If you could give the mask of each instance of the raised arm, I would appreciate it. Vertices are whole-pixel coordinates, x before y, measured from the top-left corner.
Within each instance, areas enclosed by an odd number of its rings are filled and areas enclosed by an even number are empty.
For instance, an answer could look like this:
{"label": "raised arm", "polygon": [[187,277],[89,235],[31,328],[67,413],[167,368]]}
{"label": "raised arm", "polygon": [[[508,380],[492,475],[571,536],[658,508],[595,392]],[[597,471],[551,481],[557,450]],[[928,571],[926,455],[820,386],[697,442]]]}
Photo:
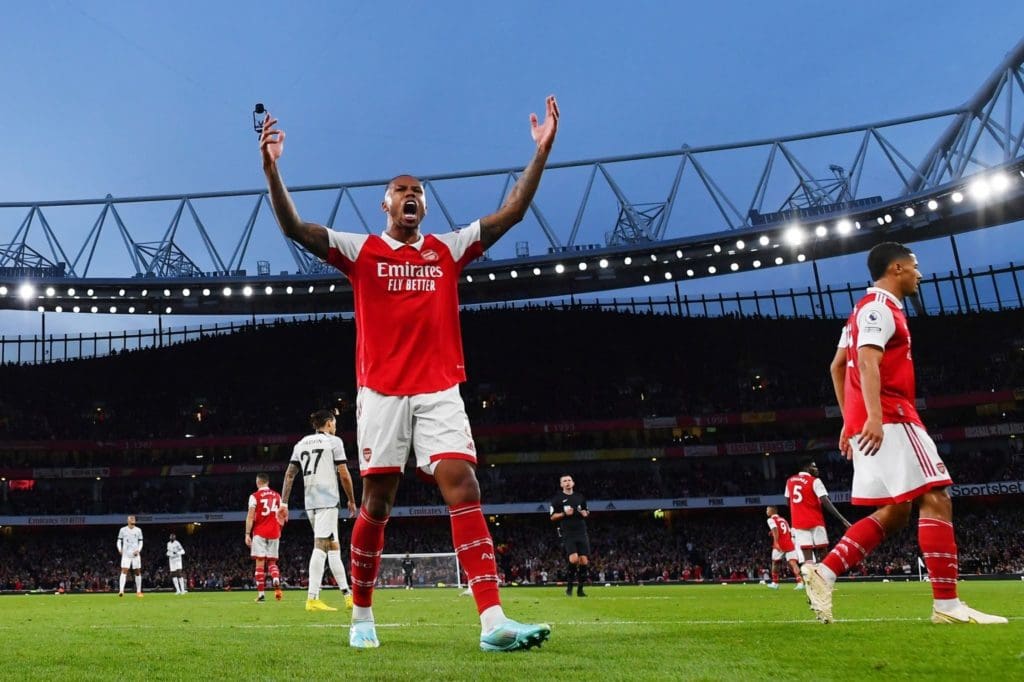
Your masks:
{"label": "raised arm", "polygon": [[541,176],[557,132],[559,113],[557,102],[554,96],[549,96],[546,101],[546,113],[544,123],[539,123],[536,114],[530,114],[531,134],[537,146],[536,153],[512,189],[507,199],[498,211],[481,219],[481,240],[485,251],[512,227],[523,219],[538,188]]}
{"label": "raised arm", "polygon": [[280,228],[285,236],[303,246],[312,254],[326,261],[329,246],[326,228],[322,225],[302,221],[279,172],[278,162],[283,152],[285,131],[272,127],[278,122],[267,113],[260,139],[260,146],[269,195],[274,214]]}

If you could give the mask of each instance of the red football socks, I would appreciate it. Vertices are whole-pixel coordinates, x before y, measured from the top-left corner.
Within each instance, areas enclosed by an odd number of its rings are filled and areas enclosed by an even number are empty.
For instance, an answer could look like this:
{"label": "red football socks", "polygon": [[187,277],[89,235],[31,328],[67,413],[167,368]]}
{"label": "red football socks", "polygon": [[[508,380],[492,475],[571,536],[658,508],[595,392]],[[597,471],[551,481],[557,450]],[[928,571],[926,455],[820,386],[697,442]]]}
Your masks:
{"label": "red football socks", "polygon": [[257,590],[262,592],[264,590],[265,578],[265,571],[263,567],[256,567],[254,576]]}
{"label": "red football socks", "polygon": [[353,528],[351,539],[351,581],[353,604],[359,607],[372,607],[373,588],[378,574],[381,554],[384,544],[384,533],[388,518],[382,520],[372,519],[361,508]]}
{"label": "red football socks", "polygon": [[453,544],[460,564],[465,570],[468,576],[468,584],[472,591],[479,613],[490,607],[500,605],[497,570],[493,542],[479,502],[461,504],[449,507],[451,521]]}
{"label": "red football socks", "polygon": [[821,563],[838,576],[842,575],[856,566],[872,551],[879,545],[884,538],[884,530],[878,521],[869,515],[850,527],[842,538]]}
{"label": "red football socks", "polygon": [[931,583],[934,599],[957,599],[958,558],[953,526],[950,522],[932,518],[920,517],[918,527],[918,540]]}

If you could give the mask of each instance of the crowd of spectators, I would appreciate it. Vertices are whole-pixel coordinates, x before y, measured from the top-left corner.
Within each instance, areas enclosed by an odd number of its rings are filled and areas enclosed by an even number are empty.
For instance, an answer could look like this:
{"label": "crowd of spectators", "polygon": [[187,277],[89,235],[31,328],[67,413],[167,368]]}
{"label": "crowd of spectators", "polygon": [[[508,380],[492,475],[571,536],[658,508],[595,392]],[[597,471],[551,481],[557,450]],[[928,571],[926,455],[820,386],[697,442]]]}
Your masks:
{"label": "crowd of spectators", "polygon": [[[762,455],[707,458],[635,459],[615,461],[582,461],[485,466],[477,470],[484,502],[490,504],[543,502],[555,491],[558,478],[564,473],[572,473],[584,495],[593,500],[647,499],[780,494],[788,477],[797,471],[806,455],[794,453],[766,458]],[[254,488],[253,474],[187,477],[74,479],[42,479],[35,481],[32,490],[0,490],[0,515],[55,515],[214,512],[243,510],[248,495]],[[964,441],[943,457],[956,483],[982,483],[1024,480],[1024,438],[987,441],[983,447]],[[815,458],[828,489],[849,491],[853,468],[834,451]],[[398,488],[397,506],[444,504],[436,487],[423,484],[410,472],[408,480]],[[301,507],[301,482],[290,501]],[[272,486],[279,489],[284,473],[272,474]],[[357,499],[360,489],[359,475],[352,472]]]}
{"label": "crowd of spectators", "polygon": [[[835,320],[747,318],[695,318],[579,309],[468,310],[462,317],[469,381],[462,387],[470,418],[477,424],[702,414],[834,404],[827,371],[841,324]],[[93,440],[302,432],[312,407],[340,406],[343,430],[354,425],[354,322],[333,317],[313,322],[286,323],[164,347],[127,352],[103,358],[0,367],[0,439]],[[1024,386],[1024,312],[1017,310],[922,318],[911,321],[920,395]],[[318,349],[335,361],[314,363],[295,349]],[[950,353],[950,327],[955,327],[956,346],[970,353]],[[61,400],[54,401],[50,386],[61,385]]]}
{"label": "crowd of spectators", "polygon": [[[540,309],[468,311],[462,318],[469,379],[462,389],[470,417],[481,432],[499,425],[725,413],[834,404],[827,369],[839,334],[837,320],[742,318],[689,318],[580,309]],[[336,406],[343,431],[354,431],[353,322],[339,319],[285,324],[102,358],[30,366],[0,365],[0,440],[136,440],[122,452],[4,451],[4,466],[84,466],[285,461],[291,444],[157,451],[142,442],[161,437],[300,434],[313,407]],[[561,474],[569,471],[589,499],[645,499],[778,493],[803,454],[659,458],[488,466],[487,454],[647,447],[836,436],[835,419],[711,429],[536,430],[477,437],[482,460],[479,476],[485,503],[545,502]],[[594,577],[603,581],[757,578],[767,562],[763,518],[756,512],[727,511],[712,515],[670,513],[665,522],[623,513],[594,515]],[[31,490],[2,489],[0,515],[61,515],[241,511],[253,487],[252,474],[36,480]],[[913,319],[911,323],[920,396],[1024,387],[1024,311]],[[8,527],[0,530],[0,589],[109,589],[116,577],[115,528],[35,531]],[[990,513],[969,503],[957,525],[964,571],[1022,572],[1022,513],[1009,503]],[[508,582],[557,581],[565,562],[544,514],[493,519],[502,568]],[[236,528],[217,524],[190,528],[184,537],[188,583],[198,589],[242,588],[250,584],[251,565]],[[1023,440],[995,439],[939,444],[957,483],[1024,479]],[[447,522],[395,519],[386,552],[450,552]],[[885,544],[865,566],[870,573],[888,575],[916,567],[915,536],[909,531]],[[959,408],[933,413],[937,424],[964,425],[1016,418],[1021,400],[998,406]],[[280,564],[288,584],[302,584],[309,551],[308,525],[293,523]],[[144,561],[147,585],[170,585],[161,551],[167,529],[151,529]],[[833,453],[822,453],[817,462],[830,490],[849,489],[851,469]],[[397,505],[443,504],[435,488],[408,480],[399,490]],[[328,366],[308,357],[335,358]]]}
{"label": "crowd of spectators", "polygon": [[[669,512],[660,520],[648,512],[593,512],[588,520],[591,543],[591,580],[599,583],[758,580],[769,566],[770,540],[763,510],[759,509]],[[0,590],[44,590],[107,591],[115,590],[119,561],[115,546],[117,527],[82,527],[73,529],[21,529],[0,533]],[[144,527],[143,589],[170,588],[165,549],[168,531],[176,531],[185,549],[184,572],[191,589],[251,589],[253,564],[243,543],[241,523],[184,528]],[[1024,574],[1024,510],[1010,501],[999,504],[957,501],[956,529],[962,574]],[[554,528],[544,514],[490,517],[501,572],[506,583],[527,584],[554,583],[564,578],[565,557]],[[451,552],[450,528],[445,518],[392,518],[384,553]],[[916,522],[884,542],[867,560],[860,574],[896,578],[917,575]],[[307,523],[292,523],[285,526],[279,563],[284,581],[290,586],[303,586],[313,539]],[[400,581],[397,567],[381,577],[390,584]],[[342,542],[347,544],[352,522],[342,521]],[[841,508],[854,519],[868,511],[862,508]],[[841,535],[840,528],[829,528],[833,541]]]}

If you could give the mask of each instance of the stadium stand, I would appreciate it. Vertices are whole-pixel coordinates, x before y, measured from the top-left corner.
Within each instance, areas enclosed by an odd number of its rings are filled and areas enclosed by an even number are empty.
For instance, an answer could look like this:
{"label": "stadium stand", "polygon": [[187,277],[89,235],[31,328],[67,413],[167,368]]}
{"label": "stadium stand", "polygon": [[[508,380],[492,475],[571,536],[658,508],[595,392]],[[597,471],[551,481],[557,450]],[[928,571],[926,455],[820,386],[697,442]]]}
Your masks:
{"label": "stadium stand", "polygon": [[[638,500],[718,496],[775,495],[806,454],[815,456],[831,491],[849,490],[851,471],[834,448],[839,425],[827,371],[841,324],[835,320],[730,317],[701,319],[604,311],[584,306],[574,309],[481,310],[463,314],[470,381],[462,387],[480,454],[483,498],[489,505],[544,501],[567,470],[590,500]],[[242,511],[256,470],[268,469],[277,488],[292,444],[302,435],[311,405],[336,406],[349,453],[354,452],[352,322],[327,318],[316,322],[292,323],[97,359],[0,367],[0,516],[41,517]],[[1024,312],[1005,311],[912,319],[915,359],[925,420],[958,484],[1024,480]],[[603,512],[593,520],[595,581],[757,578],[765,563],[762,508],[674,511],[658,522],[648,512]],[[112,527],[49,528],[43,523],[0,527],[0,589],[107,589],[116,576]],[[161,546],[167,531],[175,529],[187,547],[186,572],[195,589],[241,588],[251,583],[249,560],[231,524],[147,525],[146,583],[168,582]],[[966,572],[1021,572],[1022,518],[1014,495],[958,500],[958,533]],[[506,547],[506,580],[533,583],[557,580],[562,560],[544,513],[493,517],[494,539]],[[393,519],[386,551],[450,552],[450,536],[446,520]],[[307,524],[294,522],[287,528],[282,570],[290,585],[301,585],[309,542]],[[917,573],[911,535],[874,555],[866,570],[875,575],[902,575],[907,564]],[[326,379],[321,364],[293,361],[293,349],[314,347],[331,338],[330,354],[338,358]],[[397,505],[439,505],[436,489],[409,480],[400,489]]]}

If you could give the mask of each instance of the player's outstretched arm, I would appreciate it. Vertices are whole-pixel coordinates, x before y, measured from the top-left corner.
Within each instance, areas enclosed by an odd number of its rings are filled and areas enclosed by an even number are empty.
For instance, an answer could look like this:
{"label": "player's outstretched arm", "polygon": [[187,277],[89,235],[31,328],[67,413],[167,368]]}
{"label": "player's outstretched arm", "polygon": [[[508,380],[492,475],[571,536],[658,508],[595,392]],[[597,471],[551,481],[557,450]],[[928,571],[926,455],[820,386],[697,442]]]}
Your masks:
{"label": "player's outstretched arm", "polygon": [[268,112],[264,120],[263,132],[260,137],[260,146],[264,171],[268,186],[270,201],[277,221],[283,233],[289,238],[305,247],[309,252],[322,259],[326,259],[328,250],[327,229],[319,224],[304,222],[300,217],[280,174],[277,163],[283,152],[285,132],[274,127],[278,121],[272,118]]}
{"label": "player's outstretched arm", "polygon": [[544,121],[540,123],[536,114],[530,114],[531,134],[537,146],[536,153],[514,186],[505,202],[497,212],[481,219],[481,240],[485,251],[512,227],[523,219],[537,190],[543,170],[554,141],[558,127],[559,111],[556,99],[552,94],[546,101],[546,112]]}

